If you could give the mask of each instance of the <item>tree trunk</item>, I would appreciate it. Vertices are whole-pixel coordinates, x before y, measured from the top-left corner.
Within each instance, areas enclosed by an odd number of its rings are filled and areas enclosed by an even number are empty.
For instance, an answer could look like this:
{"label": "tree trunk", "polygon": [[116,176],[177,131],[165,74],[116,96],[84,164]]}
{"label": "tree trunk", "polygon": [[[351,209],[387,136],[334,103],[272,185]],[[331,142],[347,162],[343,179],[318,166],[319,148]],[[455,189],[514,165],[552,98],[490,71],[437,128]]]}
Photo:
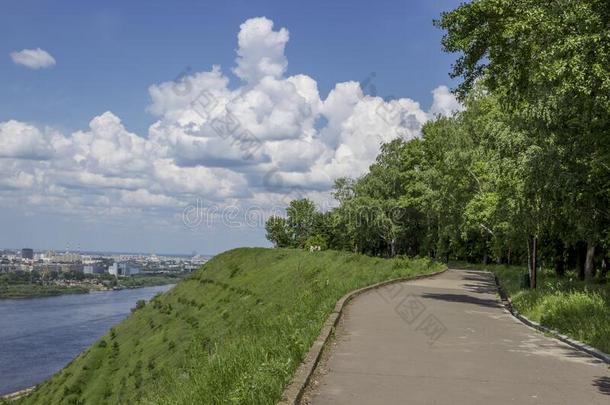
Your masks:
{"label": "tree trunk", "polygon": [[[528,273],[530,277],[530,281],[531,279],[532,270],[531,267],[532,263],[531,254],[531,247],[530,238],[528,237],[526,242],[527,248],[527,261]],[[531,285],[531,280],[530,282],[530,287]]]}
{"label": "tree trunk", "polygon": [[580,242],[575,246],[576,252],[576,268],[578,273],[578,277],[581,281],[585,279],[585,273],[584,269],[585,265],[585,254],[583,254],[583,246]]}
{"label": "tree trunk", "polygon": [[537,238],[535,235],[532,239],[531,257],[530,284],[530,289],[537,289],[537,273],[538,259],[537,255],[538,249],[537,242]]}
{"label": "tree trunk", "polygon": [[563,242],[557,240],[555,247],[555,272],[558,277],[563,277],[565,274],[565,269],[564,254],[565,248]]}
{"label": "tree trunk", "polygon": [[601,275],[601,280],[604,281],[606,279],[608,271],[608,257],[604,256],[603,260],[602,258]]}
{"label": "tree trunk", "polygon": [[584,269],[584,275],[585,281],[589,282],[592,281],[594,273],[594,263],[595,245],[590,241],[587,242],[586,257]]}

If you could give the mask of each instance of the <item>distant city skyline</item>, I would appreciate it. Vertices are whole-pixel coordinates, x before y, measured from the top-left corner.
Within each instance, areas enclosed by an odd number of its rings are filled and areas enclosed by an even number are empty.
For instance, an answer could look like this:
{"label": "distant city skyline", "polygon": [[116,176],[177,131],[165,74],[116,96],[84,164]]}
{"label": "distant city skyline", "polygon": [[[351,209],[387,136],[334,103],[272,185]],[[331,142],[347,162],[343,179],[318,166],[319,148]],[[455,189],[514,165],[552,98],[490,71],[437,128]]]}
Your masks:
{"label": "distant city skyline", "polygon": [[29,246],[17,247],[4,247],[0,246],[0,252],[5,251],[12,251],[18,253],[25,249],[32,249],[35,254],[39,254],[49,252],[49,251],[59,253],[66,252],[75,253],[92,256],[93,255],[112,255],[116,256],[120,255],[147,256],[154,255],[166,257],[190,257],[195,256],[210,257],[215,255],[213,254],[205,253],[194,251],[189,253],[183,252],[149,252],[127,251],[112,251],[98,250],[70,249],[38,248]]}

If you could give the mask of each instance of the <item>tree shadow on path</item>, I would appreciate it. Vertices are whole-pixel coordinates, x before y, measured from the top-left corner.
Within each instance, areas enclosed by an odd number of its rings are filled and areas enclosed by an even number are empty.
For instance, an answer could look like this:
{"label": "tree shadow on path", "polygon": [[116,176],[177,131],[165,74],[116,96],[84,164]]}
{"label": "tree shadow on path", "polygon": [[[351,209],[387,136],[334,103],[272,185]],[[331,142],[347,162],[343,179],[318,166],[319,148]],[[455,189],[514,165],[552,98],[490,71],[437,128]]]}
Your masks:
{"label": "tree shadow on path", "polygon": [[500,303],[495,299],[490,299],[478,298],[470,295],[464,294],[435,293],[423,293],[421,298],[428,299],[433,299],[446,301],[451,302],[455,302],[471,304],[488,307],[498,308],[501,307]]}
{"label": "tree shadow on path", "polygon": [[493,294],[497,293],[497,287],[494,278],[488,273],[476,272],[472,272],[464,271],[465,275],[461,278],[465,283],[464,288],[469,291],[479,293]]}
{"label": "tree shadow on path", "polygon": [[603,377],[599,377],[595,379],[592,385],[596,387],[602,394],[606,395],[610,395],[610,377],[604,376]]}

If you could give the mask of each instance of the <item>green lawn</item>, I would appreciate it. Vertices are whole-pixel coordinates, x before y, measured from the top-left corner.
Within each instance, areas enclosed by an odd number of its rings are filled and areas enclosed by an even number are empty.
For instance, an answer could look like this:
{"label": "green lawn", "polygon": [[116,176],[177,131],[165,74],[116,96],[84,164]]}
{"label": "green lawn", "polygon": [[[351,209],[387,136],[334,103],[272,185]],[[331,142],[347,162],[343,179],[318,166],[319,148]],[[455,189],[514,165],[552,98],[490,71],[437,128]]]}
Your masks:
{"label": "green lawn", "polygon": [[241,248],[217,256],[170,291],[153,299],[142,309],[136,311],[54,377],[42,385],[21,403],[53,404],[66,403],[106,404],[129,403],[185,404],[275,404],[280,399],[282,391],[319,333],[323,323],[340,297],[352,290],[384,280],[430,273],[443,267],[427,260],[383,259],[336,251],[314,252],[286,249]]}
{"label": "green lawn", "polygon": [[579,280],[574,273],[569,272],[562,278],[558,278],[552,269],[542,269],[538,276],[538,286],[536,290],[525,289],[520,286],[523,275],[528,271],[526,267],[494,265],[479,265],[459,263],[452,263],[452,267],[461,268],[486,269],[495,273],[503,287],[509,295],[515,308],[528,318],[599,349],[606,353],[610,353],[610,284],[595,282],[588,284]]}

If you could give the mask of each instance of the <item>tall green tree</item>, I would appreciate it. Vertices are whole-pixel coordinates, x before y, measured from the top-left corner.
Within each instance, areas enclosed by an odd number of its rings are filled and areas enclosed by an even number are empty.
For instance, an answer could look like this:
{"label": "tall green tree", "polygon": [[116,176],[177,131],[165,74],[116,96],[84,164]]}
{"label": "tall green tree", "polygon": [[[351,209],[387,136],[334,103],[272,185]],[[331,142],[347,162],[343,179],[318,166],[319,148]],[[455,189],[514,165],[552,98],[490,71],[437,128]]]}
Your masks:
{"label": "tall green tree", "polygon": [[272,216],[267,220],[265,225],[266,233],[266,238],[273,243],[275,247],[286,247],[290,246],[292,242],[291,237],[289,233],[288,225],[286,219],[278,216]]}
{"label": "tall green tree", "polygon": [[[442,15],[434,24],[448,31],[442,41],[445,51],[462,53],[453,66],[452,76],[464,79],[456,91],[464,100],[478,82],[498,97],[503,107],[516,118],[515,122],[528,131],[534,141],[529,150],[528,166],[546,169],[524,185],[529,198],[526,209],[539,211],[540,215],[549,218],[552,214],[544,210],[550,207],[556,213],[558,208],[548,201],[558,201],[553,194],[547,197],[546,190],[560,191],[564,206],[560,208],[574,220],[572,225],[579,238],[587,242],[586,278],[591,279],[595,246],[601,243],[607,218],[608,197],[607,192],[610,136],[608,132],[610,108],[610,2],[603,0],[564,0],[548,1],[526,0],[507,1],[501,0],[474,0]],[[553,178],[544,173],[556,173],[566,186],[553,188]],[[536,246],[540,229],[532,231],[532,247]],[[532,265],[536,267],[535,248]]]}
{"label": "tall green tree", "polygon": [[288,208],[286,209],[287,217],[287,225],[292,239],[295,246],[303,247],[307,238],[313,234],[316,223],[317,212],[314,203],[310,200],[306,198],[291,201]]}

